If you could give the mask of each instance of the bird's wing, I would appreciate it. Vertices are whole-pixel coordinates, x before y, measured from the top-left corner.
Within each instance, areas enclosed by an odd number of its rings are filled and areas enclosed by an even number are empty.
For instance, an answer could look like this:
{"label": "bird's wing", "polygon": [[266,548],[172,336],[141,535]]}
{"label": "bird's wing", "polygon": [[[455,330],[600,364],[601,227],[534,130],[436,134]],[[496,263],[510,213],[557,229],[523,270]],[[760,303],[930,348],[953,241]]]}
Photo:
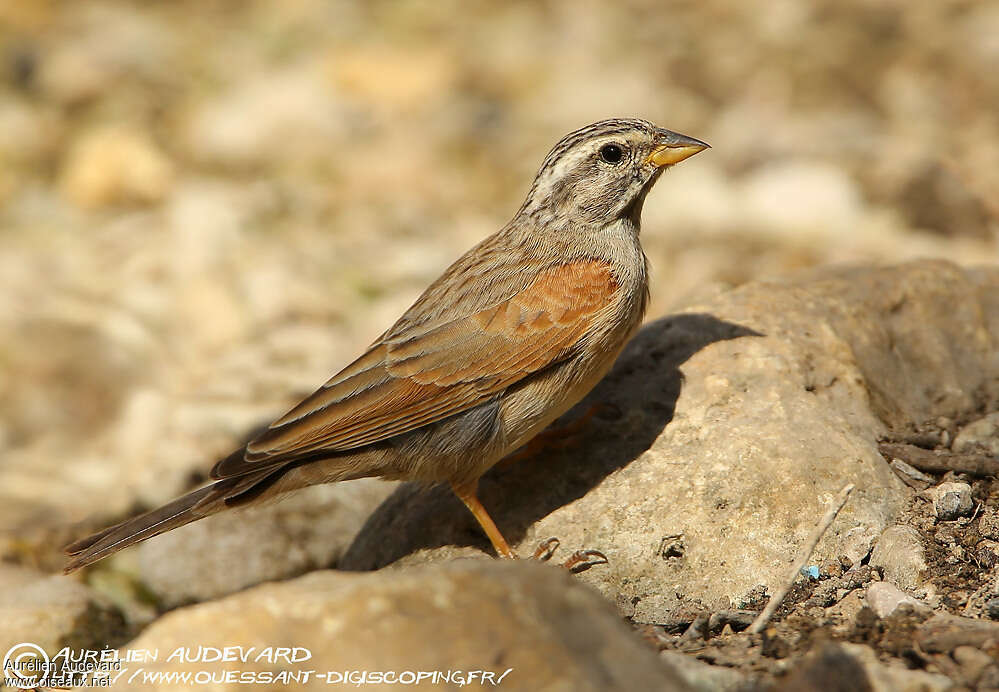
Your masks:
{"label": "bird's wing", "polygon": [[237,454],[217,464],[211,473],[216,479],[253,472],[262,467],[324,452],[346,451],[381,441],[460,413],[485,402],[520,380],[570,356],[610,303],[617,284],[609,266],[602,261],[588,260],[550,267],[512,296],[454,320],[402,321],[366,352],[252,441],[241,459]]}

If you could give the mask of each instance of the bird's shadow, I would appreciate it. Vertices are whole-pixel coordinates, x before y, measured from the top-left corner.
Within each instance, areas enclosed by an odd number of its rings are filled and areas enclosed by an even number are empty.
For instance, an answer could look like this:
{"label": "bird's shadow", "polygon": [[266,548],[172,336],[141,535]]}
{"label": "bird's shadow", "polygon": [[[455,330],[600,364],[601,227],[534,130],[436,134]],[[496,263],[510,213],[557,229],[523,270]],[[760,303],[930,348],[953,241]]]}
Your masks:
{"label": "bird's shadow", "polygon": [[[531,525],[559,508],[585,495],[608,475],[632,462],[651,446],[673,416],[683,382],[680,366],[698,351],[715,342],[749,336],[762,336],[757,331],[704,314],[679,314],[659,319],[643,327],[627,346],[608,375],[585,398],[541,435],[548,441],[502,461],[481,479],[478,495],[510,543],[520,543]],[[410,482],[401,486],[373,512],[336,566],[344,570],[369,570],[385,566],[417,550],[445,546],[474,546],[490,551],[489,544],[470,513],[446,486],[425,487]]]}

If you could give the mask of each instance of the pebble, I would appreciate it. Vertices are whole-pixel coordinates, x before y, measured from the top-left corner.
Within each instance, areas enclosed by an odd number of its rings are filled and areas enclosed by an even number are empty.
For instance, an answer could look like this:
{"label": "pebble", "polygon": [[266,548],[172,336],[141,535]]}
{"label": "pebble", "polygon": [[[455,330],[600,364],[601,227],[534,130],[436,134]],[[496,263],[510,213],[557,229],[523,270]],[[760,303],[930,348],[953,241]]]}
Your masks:
{"label": "pebble", "polygon": [[994,540],[999,540],[999,511],[993,508],[985,508],[978,520],[978,528],[979,532],[983,537]]}
{"label": "pebble", "polygon": [[999,541],[988,539],[981,539],[975,546],[973,550],[974,559],[985,569],[990,569],[999,564]]}
{"label": "pebble", "polygon": [[992,664],[992,657],[983,651],[975,647],[969,646],[959,646],[953,650],[952,656],[960,666],[966,678],[973,682],[977,682],[986,668]]}
{"label": "pebble", "polygon": [[748,682],[745,675],[737,670],[705,663],[685,654],[669,651],[664,651],[659,654],[661,660],[665,661],[693,690],[716,690],[720,692],[726,692],[746,689]]}
{"label": "pebble", "polygon": [[952,521],[960,517],[971,515],[974,507],[970,484],[959,482],[945,482],[924,491],[925,496],[932,500],[935,513],[939,521]]}
{"label": "pebble", "polygon": [[910,596],[893,585],[887,582],[874,582],[868,588],[866,594],[867,605],[882,619],[888,617],[901,605],[910,605],[916,610],[930,611],[929,605]]}
{"label": "pebble", "polygon": [[908,485],[918,490],[922,490],[930,486],[935,482],[933,478],[908,464],[900,459],[892,459],[890,465],[899,477]]}
{"label": "pebble", "polygon": [[173,177],[173,164],[153,142],[147,133],[126,126],[105,126],[81,135],[71,148],[62,171],[60,183],[65,197],[81,208],[92,209],[123,203],[141,203],[150,204],[162,201],[169,193]]}
{"label": "pebble", "polygon": [[843,566],[839,561],[833,560],[827,560],[820,565],[820,576],[823,578],[834,578],[842,576],[844,570]]}
{"label": "pebble", "polygon": [[955,438],[952,447],[953,451],[959,453],[984,453],[999,457],[999,412],[994,412],[965,426]]}
{"label": "pebble", "polygon": [[909,526],[895,525],[884,531],[878,540],[871,555],[870,566],[881,569],[884,579],[904,591],[913,591],[921,585],[927,566],[922,540],[917,530]]}
{"label": "pebble", "polygon": [[999,620],[999,596],[995,596],[986,601],[985,606],[985,612],[990,619]]}

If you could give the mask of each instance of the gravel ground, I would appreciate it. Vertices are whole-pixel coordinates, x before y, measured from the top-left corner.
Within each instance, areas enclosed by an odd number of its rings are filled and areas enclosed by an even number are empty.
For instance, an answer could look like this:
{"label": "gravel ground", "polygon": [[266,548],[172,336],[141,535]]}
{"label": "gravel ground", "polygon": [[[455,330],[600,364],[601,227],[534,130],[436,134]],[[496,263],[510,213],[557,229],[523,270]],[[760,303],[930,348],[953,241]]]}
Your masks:
{"label": "gravel ground", "polygon": [[[200,480],[209,464],[343,365],[388,325],[461,252],[500,227],[514,213],[547,149],[567,131],[604,116],[639,116],[710,142],[713,149],[669,173],[646,204],[643,240],[655,274],[650,319],[726,287],[838,263],[889,264],[924,256],[966,264],[999,263],[999,2],[876,3],[860,0],[581,3],[218,1],[186,2],[0,2],[0,528],[0,556],[6,562],[55,572],[61,564],[59,546],[84,529],[166,500]],[[767,678],[787,660],[828,639],[865,643],[913,668],[941,671],[971,687],[970,669],[950,652],[925,653],[903,644],[922,614],[875,618],[860,609],[830,616],[827,611],[884,576],[872,567],[855,586],[815,604],[816,594],[842,576],[827,575],[798,592],[775,633],[754,639],[735,633],[678,641],[687,623],[653,623],[653,642]],[[969,482],[976,514],[940,522],[931,501],[917,496],[906,521],[920,533],[938,611],[987,617],[982,567],[999,537],[981,528],[999,508],[995,481],[937,473],[931,481]]]}

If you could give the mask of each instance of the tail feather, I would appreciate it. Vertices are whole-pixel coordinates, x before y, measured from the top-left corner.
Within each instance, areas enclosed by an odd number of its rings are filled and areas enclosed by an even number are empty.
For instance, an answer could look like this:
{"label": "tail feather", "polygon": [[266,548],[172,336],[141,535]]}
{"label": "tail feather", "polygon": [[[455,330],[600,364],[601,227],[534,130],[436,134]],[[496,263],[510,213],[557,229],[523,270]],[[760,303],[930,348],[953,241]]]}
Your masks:
{"label": "tail feather", "polygon": [[269,485],[274,482],[268,477],[276,474],[275,469],[270,467],[266,472],[222,480],[184,495],[167,504],[138,516],[124,521],[66,546],[65,551],[70,558],[64,569],[64,573],[70,573],[136,543],[166,532],[220,511],[228,506],[227,498],[250,492],[260,480],[267,480]]}

